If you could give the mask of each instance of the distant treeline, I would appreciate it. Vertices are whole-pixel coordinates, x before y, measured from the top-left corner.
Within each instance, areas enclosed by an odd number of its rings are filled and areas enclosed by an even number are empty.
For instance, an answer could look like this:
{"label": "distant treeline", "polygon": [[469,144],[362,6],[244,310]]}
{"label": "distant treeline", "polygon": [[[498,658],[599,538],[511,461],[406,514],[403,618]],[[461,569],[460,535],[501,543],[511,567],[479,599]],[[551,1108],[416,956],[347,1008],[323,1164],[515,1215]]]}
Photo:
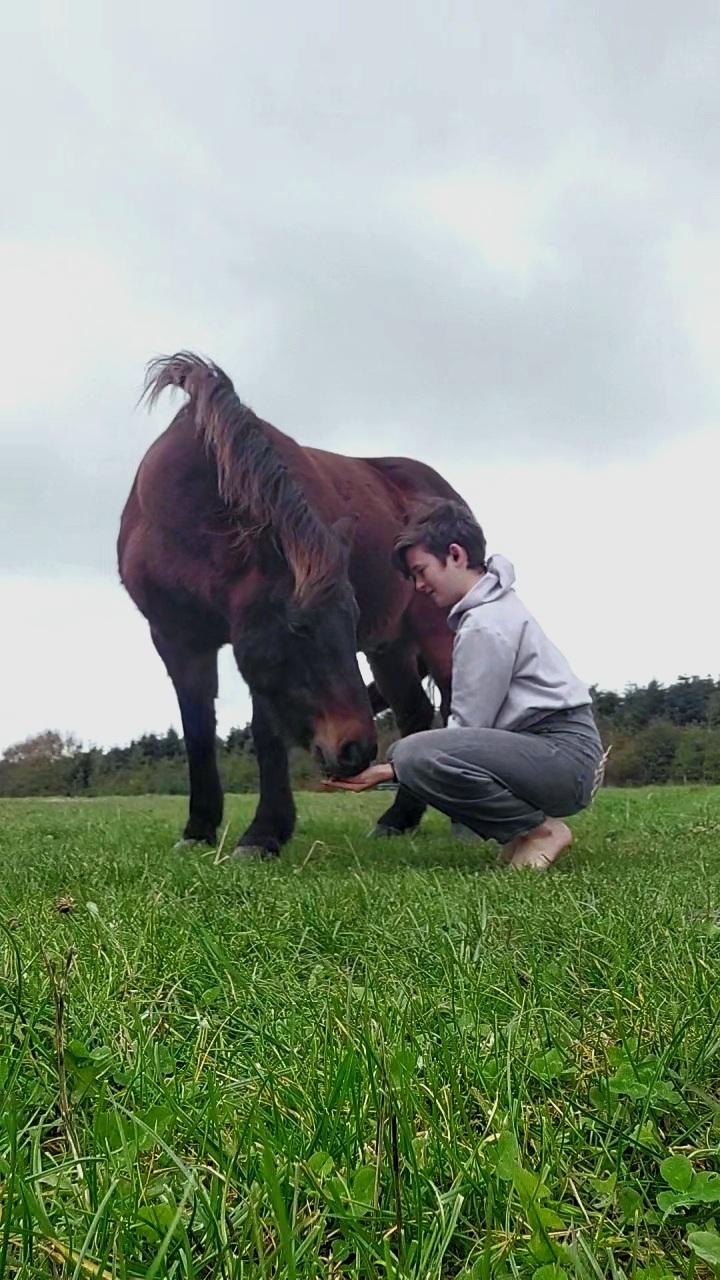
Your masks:
{"label": "distant treeline", "polygon": [[[646,686],[630,686],[621,694],[592,688],[595,710],[603,741],[612,745],[606,780],[611,785],[641,785],[677,782],[720,784],[720,680],[685,675],[666,687],[653,680]],[[164,735],[146,734],[124,747],[106,749],[86,748],[73,737],[49,730],[8,748],[0,760],[0,796],[186,794],[188,787],[184,740],[171,728]],[[224,787],[229,792],[257,791],[257,763],[249,724],[217,739],[218,761]],[[298,750],[290,752],[291,776],[296,789],[312,789],[319,783],[319,774],[309,754]],[[398,734],[391,712],[385,712],[377,718],[381,754]]]}
{"label": "distant treeline", "polygon": [[612,747],[606,777],[610,785],[644,785],[668,782],[720,783],[720,682],[708,677],[683,676],[666,687],[653,680],[646,686],[629,686],[623,694],[593,689],[595,712],[603,741]]}

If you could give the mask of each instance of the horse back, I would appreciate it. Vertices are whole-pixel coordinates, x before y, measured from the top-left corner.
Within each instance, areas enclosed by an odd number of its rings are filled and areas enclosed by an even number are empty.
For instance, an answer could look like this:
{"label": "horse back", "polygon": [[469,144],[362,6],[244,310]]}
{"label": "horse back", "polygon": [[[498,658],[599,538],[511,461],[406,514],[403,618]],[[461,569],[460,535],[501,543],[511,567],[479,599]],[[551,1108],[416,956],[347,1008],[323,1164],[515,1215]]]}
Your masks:
{"label": "horse back", "polygon": [[410,507],[415,504],[431,498],[445,498],[461,501],[465,501],[442,476],[430,466],[418,460],[404,457],[381,457],[364,459],[368,466],[372,467],[387,485],[391,486],[402,494],[406,504]]}

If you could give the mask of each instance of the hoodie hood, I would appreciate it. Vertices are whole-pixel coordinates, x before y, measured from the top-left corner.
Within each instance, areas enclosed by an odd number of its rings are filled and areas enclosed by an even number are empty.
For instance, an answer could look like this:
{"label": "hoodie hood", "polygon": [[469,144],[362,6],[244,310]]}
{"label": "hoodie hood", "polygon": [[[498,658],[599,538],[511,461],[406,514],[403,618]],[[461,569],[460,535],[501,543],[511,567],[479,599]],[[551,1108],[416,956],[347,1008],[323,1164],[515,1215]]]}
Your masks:
{"label": "hoodie hood", "polygon": [[457,630],[463,616],[468,610],[499,599],[511,590],[515,581],[515,572],[513,564],[501,554],[496,554],[487,559],[485,573],[463,598],[453,606],[448,616],[448,624],[452,630]]}

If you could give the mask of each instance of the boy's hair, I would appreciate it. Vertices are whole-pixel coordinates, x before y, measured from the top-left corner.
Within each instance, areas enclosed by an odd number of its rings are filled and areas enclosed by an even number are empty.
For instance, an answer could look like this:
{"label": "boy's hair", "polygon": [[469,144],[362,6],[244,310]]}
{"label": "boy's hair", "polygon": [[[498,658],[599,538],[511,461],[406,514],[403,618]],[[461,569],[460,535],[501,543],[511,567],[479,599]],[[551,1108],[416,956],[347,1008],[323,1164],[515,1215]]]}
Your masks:
{"label": "boy's hair", "polygon": [[393,564],[406,577],[410,577],[406,561],[406,553],[412,546],[421,545],[445,564],[450,545],[454,543],[463,547],[468,557],[468,566],[474,568],[485,568],[486,540],[482,529],[467,506],[460,501],[440,499],[414,508],[409,515],[402,533],[395,541],[393,553]]}

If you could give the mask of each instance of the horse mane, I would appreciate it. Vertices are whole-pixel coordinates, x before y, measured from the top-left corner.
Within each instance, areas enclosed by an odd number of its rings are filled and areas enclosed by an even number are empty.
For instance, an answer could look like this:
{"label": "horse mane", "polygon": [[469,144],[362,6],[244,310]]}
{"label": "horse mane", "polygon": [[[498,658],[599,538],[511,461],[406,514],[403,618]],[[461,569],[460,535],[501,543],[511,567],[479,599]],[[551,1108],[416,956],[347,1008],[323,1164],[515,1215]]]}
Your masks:
{"label": "horse mane", "polygon": [[265,424],[240,400],[229,377],[216,364],[187,350],[159,357],[148,363],[142,399],[152,408],[165,388],[178,386],[188,394],[196,430],[216,459],[219,495],[241,520],[240,541],[246,543],[266,530],[271,530],[293,574],[295,599],[304,606],[312,602],[334,580],[340,566],[341,551],[335,538],[315,513],[301,489],[278,454]]}

